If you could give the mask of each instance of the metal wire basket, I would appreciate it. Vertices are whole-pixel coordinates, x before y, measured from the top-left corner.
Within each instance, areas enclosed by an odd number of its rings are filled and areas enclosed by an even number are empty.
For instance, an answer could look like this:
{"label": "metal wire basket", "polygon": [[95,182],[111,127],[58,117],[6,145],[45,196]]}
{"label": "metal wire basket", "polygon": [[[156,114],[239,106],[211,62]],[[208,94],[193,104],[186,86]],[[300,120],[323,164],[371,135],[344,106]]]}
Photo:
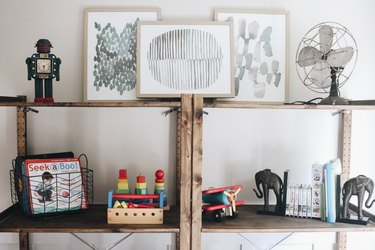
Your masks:
{"label": "metal wire basket", "polygon": [[22,171],[15,170],[20,167],[13,160],[13,168],[10,172],[10,177],[11,199],[14,204],[18,202],[26,215],[36,218],[52,217],[81,211],[87,209],[93,202],[93,171],[88,168],[88,163],[86,155],[80,155],[79,158],[84,157],[86,166],[79,169],[79,171],[73,171],[66,173],[48,173],[49,182],[40,181],[46,179],[45,173],[39,175],[29,176]]}

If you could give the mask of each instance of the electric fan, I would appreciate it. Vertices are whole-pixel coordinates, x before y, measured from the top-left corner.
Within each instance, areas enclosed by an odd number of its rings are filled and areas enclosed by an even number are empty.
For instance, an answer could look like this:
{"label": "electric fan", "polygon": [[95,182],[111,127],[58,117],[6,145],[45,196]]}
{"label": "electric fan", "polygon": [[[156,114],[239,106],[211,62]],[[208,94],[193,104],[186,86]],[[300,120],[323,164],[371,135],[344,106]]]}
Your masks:
{"label": "electric fan", "polygon": [[348,100],[339,96],[339,88],[343,86],[348,80],[353,71],[356,64],[358,52],[356,42],[349,30],[340,24],[333,22],[325,22],[317,25],[308,31],[298,46],[296,57],[297,72],[300,79],[306,87],[318,93],[329,93],[328,97],[323,99],[319,104],[336,104],[341,105],[349,103]]}

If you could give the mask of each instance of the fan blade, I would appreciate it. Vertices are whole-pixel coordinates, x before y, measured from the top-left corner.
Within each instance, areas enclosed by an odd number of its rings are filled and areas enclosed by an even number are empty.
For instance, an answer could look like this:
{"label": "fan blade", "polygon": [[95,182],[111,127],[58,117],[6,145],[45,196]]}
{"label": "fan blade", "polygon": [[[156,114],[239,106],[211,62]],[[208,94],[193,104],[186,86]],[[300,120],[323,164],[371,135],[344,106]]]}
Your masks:
{"label": "fan blade", "polygon": [[321,89],[322,89],[326,88],[330,86],[332,81],[331,78],[331,69],[329,65],[327,63],[323,62],[319,62],[314,65],[312,70],[311,71],[310,78],[313,84],[317,87]]}
{"label": "fan blade", "polygon": [[324,25],[322,26],[321,26],[319,30],[320,46],[320,51],[324,54],[328,53],[331,50],[333,38],[333,31],[331,27],[332,26]]}
{"label": "fan blade", "polygon": [[302,48],[299,53],[297,63],[302,67],[312,66],[313,65],[322,58],[323,55],[322,52],[315,48],[310,46],[309,46]]}
{"label": "fan blade", "polygon": [[346,47],[334,50],[331,50],[327,57],[327,63],[332,67],[344,67],[352,58],[354,54],[354,48],[350,46],[348,47]]}

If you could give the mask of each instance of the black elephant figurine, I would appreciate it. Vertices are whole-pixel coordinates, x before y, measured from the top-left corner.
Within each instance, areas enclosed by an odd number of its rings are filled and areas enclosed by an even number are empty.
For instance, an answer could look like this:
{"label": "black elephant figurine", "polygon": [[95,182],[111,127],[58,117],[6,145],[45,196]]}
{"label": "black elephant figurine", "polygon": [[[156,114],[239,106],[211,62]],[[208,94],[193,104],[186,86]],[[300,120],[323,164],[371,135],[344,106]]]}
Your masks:
{"label": "black elephant figurine", "polygon": [[366,190],[369,194],[369,195],[365,203],[366,208],[370,208],[375,201],[374,200],[369,204],[373,191],[374,185],[373,181],[369,178],[363,175],[359,175],[358,177],[352,178],[345,182],[342,189],[343,201],[343,206],[342,217],[347,220],[350,216],[349,211],[349,202],[353,194],[354,195],[358,196],[358,210],[357,212],[358,216],[358,220],[362,221],[363,219],[362,209],[365,192]]}
{"label": "black elephant figurine", "polygon": [[[282,211],[282,190],[283,186],[281,178],[276,174],[270,171],[272,170],[269,169],[265,169],[256,173],[255,178],[257,189],[253,189],[256,195],[260,199],[264,197],[264,211],[269,211],[269,191],[271,188],[274,192],[276,196],[277,204],[276,202],[275,212],[279,212]],[[261,190],[260,185],[262,185],[262,189]]]}

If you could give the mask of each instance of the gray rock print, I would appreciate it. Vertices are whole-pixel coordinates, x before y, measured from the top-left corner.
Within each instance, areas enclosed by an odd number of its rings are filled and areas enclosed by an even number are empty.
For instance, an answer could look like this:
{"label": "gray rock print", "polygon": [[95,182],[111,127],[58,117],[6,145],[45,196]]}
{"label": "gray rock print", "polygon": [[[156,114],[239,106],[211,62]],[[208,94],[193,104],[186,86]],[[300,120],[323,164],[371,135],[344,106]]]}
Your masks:
{"label": "gray rock print", "polygon": [[118,33],[116,29],[112,27],[111,23],[107,23],[103,29],[100,23],[95,22],[95,27],[98,32],[96,36],[96,54],[94,58],[95,63],[93,72],[94,78],[94,82],[93,84],[98,92],[103,88],[109,88],[110,90],[117,91],[121,96],[125,91],[130,91],[135,88],[136,78],[136,22],[132,23],[124,23],[124,28]]}

